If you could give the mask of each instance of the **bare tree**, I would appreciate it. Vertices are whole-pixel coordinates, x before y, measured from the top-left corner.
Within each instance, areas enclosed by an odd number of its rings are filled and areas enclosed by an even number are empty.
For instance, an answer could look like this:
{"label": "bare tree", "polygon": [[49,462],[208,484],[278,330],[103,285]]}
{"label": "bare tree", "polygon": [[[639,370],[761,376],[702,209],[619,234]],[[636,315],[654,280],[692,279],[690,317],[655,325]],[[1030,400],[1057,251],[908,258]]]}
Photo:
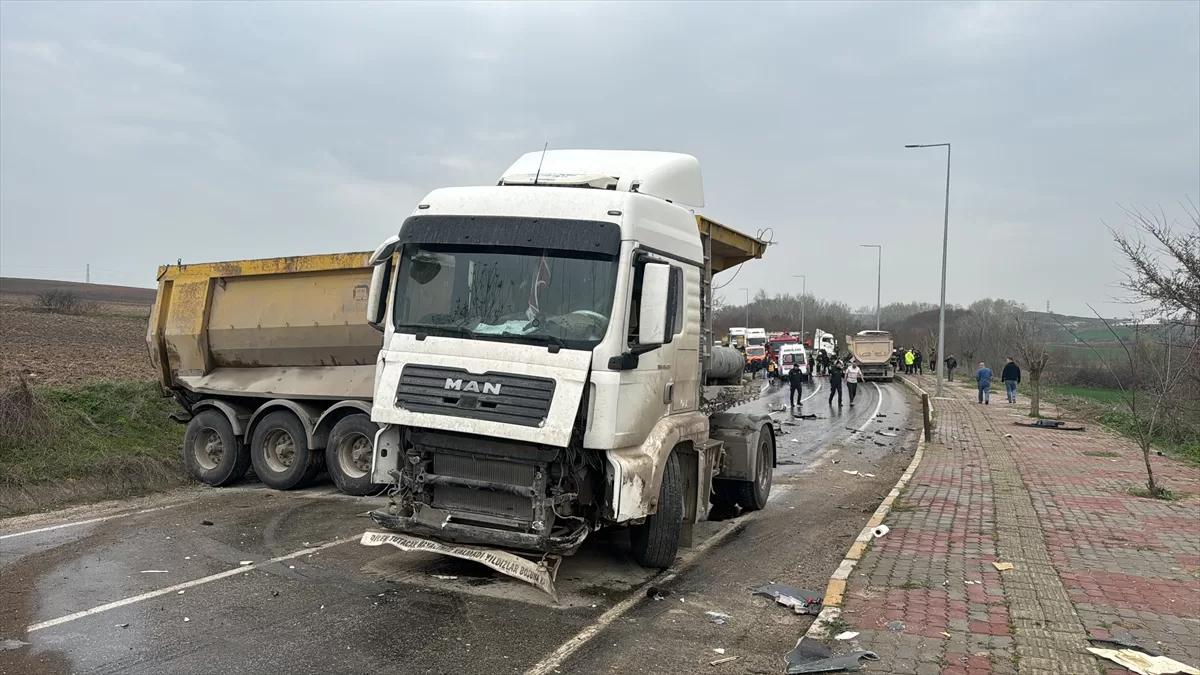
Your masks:
{"label": "bare tree", "polygon": [[[1193,330],[1191,338],[1187,337],[1182,327],[1177,326],[1173,329],[1163,326],[1157,331],[1150,331],[1140,323],[1134,322],[1132,340],[1123,340],[1115,329],[1089,306],[1121,347],[1128,375],[1121,377],[1109,359],[1070,328],[1060,323],[1074,337],[1092,351],[1117,382],[1121,404],[1129,414],[1127,425],[1142,451],[1147,477],[1147,493],[1152,499],[1166,496],[1166,490],[1156,482],[1150,457],[1153,444],[1166,427],[1173,422],[1171,412],[1176,409],[1175,396],[1194,362],[1200,346],[1200,338]],[[1160,342],[1156,345],[1150,337],[1156,332],[1160,337]]]}
{"label": "bare tree", "polygon": [[53,289],[36,295],[35,308],[41,311],[58,314],[82,314],[83,304],[79,295],[73,291],[60,289]]}
{"label": "bare tree", "polygon": [[1040,388],[1042,375],[1051,359],[1051,353],[1047,348],[1050,336],[1044,323],[1037,320],[1035,316],[1024,311],[1013,314],[1011,328],[1008,334],[1011,347],[1016,354],[1018,360],[1029,376],[1031,391],[1031,404],[1030,417],[1040,417]]}
{"label": "bare tree", "polygon": [[1187,205],[1182,205],[1188,224],[1169,219],[1163,211],[1155,212],[1139,209],[1124,209],[1135,232],[1129,233],[1109,228],[1117,247],[1129,264],[1122,287],[1128,291],[1133,301],[1152,303],[1151,315],[1166,322],[1180,323],[1195,329],[1200,328],[1200,217],[1200,209],[1189,199]]}

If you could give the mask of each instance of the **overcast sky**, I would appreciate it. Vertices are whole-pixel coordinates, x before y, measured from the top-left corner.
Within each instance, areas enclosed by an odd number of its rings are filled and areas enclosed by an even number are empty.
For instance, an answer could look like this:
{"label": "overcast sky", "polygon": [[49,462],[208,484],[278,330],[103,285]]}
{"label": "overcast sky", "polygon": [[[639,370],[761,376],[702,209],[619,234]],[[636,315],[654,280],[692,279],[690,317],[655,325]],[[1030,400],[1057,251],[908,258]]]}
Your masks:
{"label": "overcast sky", "polygon": [[672,150],[697,155],[705,175],[706,214],[750,233],[770,227],[777,245],[726,288],[727,300],[741,302],[739,288],[796,291],[804,273],[810,293],[860,306],[875,303],[875,253],[859,243],[884,243],[882,302],[938,299],[945,149],[905,150],[904,143],[954,142],[948,301],[961,304],[990,295],[1075,314],[1114,295],[1119,274],[1105,223],[1123,224],[1119,205],[1161,205],[1173,214],[1186,196],[1200,202],[1200,2],[776,3],[328,3],[0,2],[0,275],[82,280],[84,263],[93,265],[93,281],[152,287],[157,264],[371,249],[392,233],[428,190],[447,185],[492,184],[513,159],[540,146]]}

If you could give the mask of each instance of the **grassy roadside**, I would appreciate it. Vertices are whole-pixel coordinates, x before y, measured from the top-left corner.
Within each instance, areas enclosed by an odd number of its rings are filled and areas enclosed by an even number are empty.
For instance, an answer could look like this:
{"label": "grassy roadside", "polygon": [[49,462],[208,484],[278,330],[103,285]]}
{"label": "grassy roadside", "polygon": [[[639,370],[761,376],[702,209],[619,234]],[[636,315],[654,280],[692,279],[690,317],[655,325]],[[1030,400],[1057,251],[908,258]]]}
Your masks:
{"label": "grassy roadside", "polygon": [[5,383],[0,394],[0,488],[0,517],[53,507],[64,503],[123,497],[178,485],[189,481],[179,456],[185,427],[168,420],[167,415],[175,409],[174,401],[161,398],[154,382],[107,382],[65,387],[32,388],[19,380]]}
{"label": "grassy roadside", "polygon": [[[1136,428],[1132,415],[1124,406],[1119,391],[1109,389],[1079,387],[1052,386],[1043,388],[1047,400],[1082,417],[1093,420],[1129,438],[1136,440]],[[1200,436],[1178,425],[1165,424],[1156,431],[1152,444],[1166,455],[1200,466]]]}

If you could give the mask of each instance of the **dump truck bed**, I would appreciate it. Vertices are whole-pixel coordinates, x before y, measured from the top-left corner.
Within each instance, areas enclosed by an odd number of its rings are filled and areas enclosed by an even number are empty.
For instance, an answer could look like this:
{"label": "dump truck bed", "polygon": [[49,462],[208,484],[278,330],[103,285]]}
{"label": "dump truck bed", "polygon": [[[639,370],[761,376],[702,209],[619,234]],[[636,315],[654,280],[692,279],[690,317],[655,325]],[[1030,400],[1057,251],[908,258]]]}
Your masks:
{"label": "dump truck bed", "polygon": [[766,251],[767,243],[706,217],[698,215],[696,217],[698,228],[702,234],[707,234],[711,241],[711,265],[713,274],[721,272],[753,259],[760,259]]}
{"label": "dump truck bed", "polygon": [[208,394],[309,399],[372,399],[375,362],[382,343],[382,335],[366,323],[366,304],[372,269],[368,263],[370,252],[361,252],[166,266],[158,271],[158,291],[146,337],[152,362],[164,387]]}

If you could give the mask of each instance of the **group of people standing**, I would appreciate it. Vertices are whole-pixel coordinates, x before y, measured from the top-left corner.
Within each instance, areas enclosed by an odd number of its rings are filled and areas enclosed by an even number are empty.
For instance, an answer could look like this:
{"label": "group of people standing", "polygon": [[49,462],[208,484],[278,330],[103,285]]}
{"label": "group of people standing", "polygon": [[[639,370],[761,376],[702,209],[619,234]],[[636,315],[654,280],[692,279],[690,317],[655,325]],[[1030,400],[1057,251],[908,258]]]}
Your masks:
{"label": "group of people standing", "polygon": [[[917,349],[897,347],[894,351],[892,357],[892,364],[895,371],[907,374],[924,374],[924,370],[925,358],[921,351]],[[929,363],[936,362],[936,351],[934,357]]]}
{"label": "group of people standing", "polygon": [[[839,409],[843,404],[842,384],[845,384],[850,406],[854,406],[858,384],[863,378],[863,373],[857,362],[851,358],[848,362],[838,359],[827,361],[827,365],[823,367],[823,372],[828,376],[830,390],[828,403],[831,407],[836,396]],[[790,390],[789,401],[793,412],[802,399],[802,388],[806,378],[797,363],[788,374],[788,379]],[[814,362],[810,356],[809,366],[810,372]],[[820,357],[826,357],[825,353],[821,352]]]}

